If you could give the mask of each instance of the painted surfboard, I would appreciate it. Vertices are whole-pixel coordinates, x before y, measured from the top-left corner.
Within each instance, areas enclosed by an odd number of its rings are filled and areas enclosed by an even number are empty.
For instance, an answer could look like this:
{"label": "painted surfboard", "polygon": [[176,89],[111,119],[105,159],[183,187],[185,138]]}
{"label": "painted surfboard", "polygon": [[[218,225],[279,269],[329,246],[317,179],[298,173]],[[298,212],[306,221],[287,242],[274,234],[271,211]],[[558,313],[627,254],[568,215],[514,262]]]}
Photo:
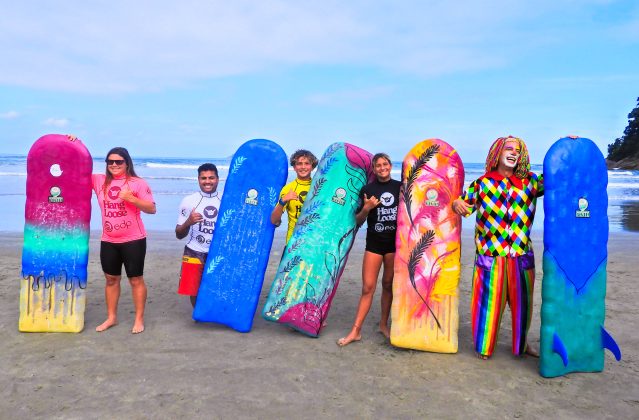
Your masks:
{"label": "painted surfboard", "polygon": [[336,291],[358,228],[354,217],[360,204],[359,194],[362,187],[373,180],[371,160],[372,154],[348,143],[334,143],[326,151],[321,159],[293,233],[286,247],[270,290],[262,315],[267,320],[284,324],[312,337],[318,337]]}
{"label": "painted surfboard", "polygon": [[540,374],[545,377],[553,377],[576,371],[593,372],[604,370],[604,348],[610,349],[619,361],[621,357],[620,350],[612,338],[604,328],[608,229],[607,204],[607,170],[604,158],[597,146],[590,139],[575,137],[565,137],[554,143],[546,154],[543,165],[545,194],[544,199],[544,241],[541,319]]}
{"label": "painted surfboard", "polygon": [[391,311],[391,344],[400,347],[440,353],[456,353],[458,348],[458,313],[460,268],[461,217],[452,210],[452,202],[461,195],[464,183],[464,167],[456,150],[444,141],[437,139],[427,139],[415,145],[405,157],[402,167],[402,189],[398,211],[393,288],[393,301]]}
{"label": "painted surfboard", "polygon": [[22,274],[20,300],[19,330],[25,332],[79,332],[83,329],[86,294],[92,186],[91,179],[93,162],[90,153],[79,139],[71,139],[65,135],[48,134],[42,137],[33,144],[27,156],[27,171],[24,240],[22,259]]}
{"label": "painted surfboard", "polygon": [[221,323],[241,332],[247,332],[251,330],[273,240],[275,226],[270,221],[270,215],[278,200],[278,195],[286,180],[288,173],[287,156],[281,147],[272,141],[264,139],[254,139],[243,144],[234,154],[222,196],[218,218],[208,256],[204,268],[193,316],[195,321]]}

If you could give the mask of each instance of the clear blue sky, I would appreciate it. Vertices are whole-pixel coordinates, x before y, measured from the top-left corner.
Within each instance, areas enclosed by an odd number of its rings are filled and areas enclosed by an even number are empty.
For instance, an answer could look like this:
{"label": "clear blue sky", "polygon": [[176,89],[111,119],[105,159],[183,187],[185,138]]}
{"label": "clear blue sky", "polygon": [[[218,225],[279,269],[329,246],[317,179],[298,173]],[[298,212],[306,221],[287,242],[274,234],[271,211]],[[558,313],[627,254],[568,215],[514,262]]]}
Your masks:
{"label": "clear blue sky", "polygon": [[360,1],[45,1],[29,2],[2,0],[0,19],[0,153],[25,154],[38,137],[47,133],[72,133],[84,140],[94,156],[102,156],[111,146],[126,146],[134,157],[222,157],[231,155],[242,142],[255,137],[275,140],[289,153],[298,148],[310,148],[319,156],[334,141],[347,141],[373,152],[386,151],[397,161],[419,140],[436,136],[454,145],[466,162],[483,161],[490,143],[498,136],[513,134],[526,140],[534,162],[542,162],[545,151],[556,139],[572,133],[593,139],[606,154],[606,145],[621,135],[639,94],[639,2],[606,0]]}

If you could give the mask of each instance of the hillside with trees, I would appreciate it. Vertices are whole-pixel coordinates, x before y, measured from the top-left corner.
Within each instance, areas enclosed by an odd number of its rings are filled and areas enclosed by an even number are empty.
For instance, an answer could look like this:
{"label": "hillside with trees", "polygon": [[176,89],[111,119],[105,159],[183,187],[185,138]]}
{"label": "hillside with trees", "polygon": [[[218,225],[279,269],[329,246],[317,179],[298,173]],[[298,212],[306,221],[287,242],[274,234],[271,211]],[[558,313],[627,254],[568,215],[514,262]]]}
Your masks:
{"label": "hillside with trees", "polygon": [[616,139],[613,143],[608,145],[608,165],[610,168],[631,169],[639,169],[639,98],[637,98],[637,105],[628,116],[628,124],[622,137]]}

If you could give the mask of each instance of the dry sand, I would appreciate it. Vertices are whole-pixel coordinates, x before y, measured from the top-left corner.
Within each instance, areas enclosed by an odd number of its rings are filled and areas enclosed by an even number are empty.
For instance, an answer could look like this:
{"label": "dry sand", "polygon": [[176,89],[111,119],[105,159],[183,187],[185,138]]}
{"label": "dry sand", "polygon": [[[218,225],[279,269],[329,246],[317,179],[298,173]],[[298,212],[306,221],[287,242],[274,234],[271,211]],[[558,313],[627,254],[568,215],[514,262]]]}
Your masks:
{"label": "dry sand", "polygon": [[[639,243],[637,234],[612,234],[609,245],[607,316],[606,326],[622,348],[623,358],[619,363],[607,352],[604,372],[545,379],[539,376],[536,358],[514,358],[510,353],[510,313],[503,318],[500,339],[493,358],[484,362],[473,356],[469,318],[470,277],[474,250],[469,232],[464,233],[460,309],[459,354],[449,355],[399,349],[390,346],[376,328],[379,317],[379,291],[363,330],[363,341],[341,348],[334,343],[350,329],[359,297],[364,232],[360,232],[329,314],[328,324],[318,339],[309,338],[282,326],[264,321],[259,315],[284,244],[280,233],[276,239],[252,333],[242,334],[220,325],[193,323],[188,298],[175,294],[183,244],[167,232],[150,232],[145,276],[149,290],[145,333],[132,336],[133,311],[129,286],[124,280],[119,309],[119,325],[101,334],[93,330],[104,319],[103,278],[99,264],[97,234],[92,234],[85,330],[78,334],[30,334],[17,331],[20,260],[22,239],[20,234],[3,234],[0,246],[0,353],[0,418],[349,418],[639,418],[639,350],[638,315],[639,285],[636,278]],[[536,235],[538,278],[530,340],[538,348],[542,240]]]}

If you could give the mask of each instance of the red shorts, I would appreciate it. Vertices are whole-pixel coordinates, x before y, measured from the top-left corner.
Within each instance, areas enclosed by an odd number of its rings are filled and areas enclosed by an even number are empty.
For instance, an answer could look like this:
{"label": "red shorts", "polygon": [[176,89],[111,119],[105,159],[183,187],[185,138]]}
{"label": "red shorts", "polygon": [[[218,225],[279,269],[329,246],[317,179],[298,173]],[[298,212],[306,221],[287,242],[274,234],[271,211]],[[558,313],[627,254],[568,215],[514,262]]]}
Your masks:
{"label": "red shorts", "polygon": [[194,251],[187,247],[185,247],[182,264],[180,279],[177,294],[192,296],[197,296],[200,283],[207,254]]}

